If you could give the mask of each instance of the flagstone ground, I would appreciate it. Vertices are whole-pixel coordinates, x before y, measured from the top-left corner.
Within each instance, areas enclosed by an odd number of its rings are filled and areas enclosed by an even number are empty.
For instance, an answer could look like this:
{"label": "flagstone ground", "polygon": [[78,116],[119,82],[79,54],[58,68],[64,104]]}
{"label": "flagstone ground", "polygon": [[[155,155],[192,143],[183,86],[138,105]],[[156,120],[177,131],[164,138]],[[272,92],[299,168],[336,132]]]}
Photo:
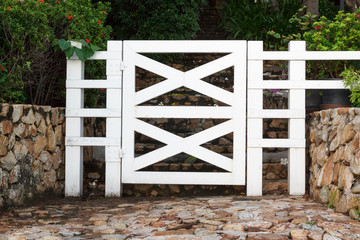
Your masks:
{"label": "flagstone ground", "polygon": [[105,198],[96,196],[85,199],[75,198],[61,198],[44,202],[38,201],[30,206],[11,209],[0,213],[0,239],[102,239],[205,239],[209,240],[246,239],[250,240],[261,239],[324,239],[328,240],[347,239],[360,239],[360,222],[317,203],[306,197],[266,196],[260,198],[240,196],[184,198]]}

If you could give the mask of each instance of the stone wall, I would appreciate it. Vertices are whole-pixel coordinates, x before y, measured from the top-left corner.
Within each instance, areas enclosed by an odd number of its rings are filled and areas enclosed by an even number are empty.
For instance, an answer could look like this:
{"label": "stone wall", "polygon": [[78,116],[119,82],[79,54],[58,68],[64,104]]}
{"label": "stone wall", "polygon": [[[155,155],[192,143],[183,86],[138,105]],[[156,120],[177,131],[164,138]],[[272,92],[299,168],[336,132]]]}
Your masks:
{"label": "stone wall", "polygon": [[48,192],[59,194],[63,194],[65,177],[64,164],[64,152],[65,116],[64,108],[52,108],[48,106],[16,105],[0,104],[0,207],[21,204],[27,199],[32,199]]}
{"label": "stone wall", "polygon": [[360,109],[354,108],[340,108],[326,110],[314,113],[309,116],[308,123],[309,171],[310,193],[314,198],[319,200],[339,212],[348,213],[354,218],[359,218],[360,176],[360,150],[359,146],[360,128]]}

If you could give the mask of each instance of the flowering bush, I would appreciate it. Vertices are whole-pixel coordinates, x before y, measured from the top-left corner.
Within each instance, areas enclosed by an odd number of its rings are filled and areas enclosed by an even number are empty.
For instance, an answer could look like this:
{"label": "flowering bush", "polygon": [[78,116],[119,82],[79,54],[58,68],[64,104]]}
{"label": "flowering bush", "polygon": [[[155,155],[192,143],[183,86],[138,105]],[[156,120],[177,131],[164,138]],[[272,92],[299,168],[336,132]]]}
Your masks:
{"label": "flowering bush", "polygon": [[[61,51],[55,52],[51,43],[56,39],[83,40],[88,39],[94,45],[104,48],[109,37],[111,28],[103,25],[110,9],[108,3],[100,3],[93,5],[90,0],[26,0],[22,1],[14,0],[0,0],[0,24],[0,62],[3,70],[0,70],[0,93],[0,98],[7,102],[28,103],[46,105],[64,105],[65,56]],[[92,63],[87,66],[90,75],[98,74],[97,68],[91,68]]]}

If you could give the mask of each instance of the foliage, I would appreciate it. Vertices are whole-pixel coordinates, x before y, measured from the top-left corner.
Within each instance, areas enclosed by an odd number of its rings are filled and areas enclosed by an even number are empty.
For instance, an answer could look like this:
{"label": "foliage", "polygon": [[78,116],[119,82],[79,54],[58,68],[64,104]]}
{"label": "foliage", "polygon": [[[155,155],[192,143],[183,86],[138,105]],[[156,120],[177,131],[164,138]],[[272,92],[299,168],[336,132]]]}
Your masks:
{"label": "foliage", "polygon": [[222,12],[222,25],[227,33],[228,31],[230,39],[257,40],[263,40],[266,48],[273,48],[277,49],[280,45],[279,39],[274,38],[267,34],[269,29],[282,34],[285,35],[296,32],[297,28],[289,23],[285,20],[290,18],[301,6],[301,0],[278,0],[278,6],[273,6],[270,1],[260,1],[236,0],[230,0],[224,2],[224,8]]}
{"label": "foliage", "polygon": [[[64,104],[64,97],[65,61],[64,54],[60,52],[55,52],[52,46],[52,42],[56,39],[62,38],[72,40],[88,39],[93,44],[103,48],[105,47],[111,28],[104,25],[109,9],[109,4],[100,3],[93,5],[90,0],[29,0],[25,1],[9,0],[0,0],[0,14],[2,17],[0,20],[0,62],[4,69],[0,74],[0,78],[4,82],[0,85],[1,97],[4,101],[9,102],[40,104],[42,105],[49,104],[55,106]],[[92,69],[93,75],[97,75],[97,69]]]}
{"label": "foliage", "polygon": [[353,106],[356,107],[360,107],[360,70],[353,70],[352,68],[348,68],[339,75],[342,77],[343,77],[343,82],[344,86],[349,88],[351,92],[350,96],[350,100]]}
{"label": "foliage", "polygon": [[53,42],[53,46],[60,49],[64,52],[68,59],[70,59],[76,52],[76,56],[83,62],[87,59],[94,55],[95,51],[99,50],[100,48],[90,43],[91,42],[87,39],[83,40],[83,39],[80,40],[81,46],[81,48],[76,47],[71,44],[71,41],[67,41],[63,39],[59,39],[61,40],[56,40]]}
{"label": "foliage", "polygon": [[187,40],[195,37],[198,30],[200,30],[198,20],[200,11],[207,1],[205,0],[176,0],[172,1],[164,0],[149,0],[145,1],[129,0],[111,0],[111,6],[113,10],[109,17],[109,23],[113,28],[113,38],[116,39],[158,40]]}

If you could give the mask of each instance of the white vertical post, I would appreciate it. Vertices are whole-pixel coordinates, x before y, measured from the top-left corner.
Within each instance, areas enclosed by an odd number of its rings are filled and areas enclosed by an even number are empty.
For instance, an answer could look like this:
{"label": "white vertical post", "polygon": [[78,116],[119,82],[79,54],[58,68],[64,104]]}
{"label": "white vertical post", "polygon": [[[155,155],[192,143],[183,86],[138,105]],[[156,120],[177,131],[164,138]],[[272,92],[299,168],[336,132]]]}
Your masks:
{"label": "white vertical post", "polygon": [[[105,146],[105,158],[106,162],[105,171],[105,196],[109,197],[112,196],[121,196],[122,193],[121,188],[121,158],[120,154],[121,150],[121,142],[119,146]],[[114,51],[119,53],[119,59],[113,60],[107,60],[107,67],[106,72],[108,81],[122,81],[122,73],[121,69],[122,65],[122,41],[108,41],[107,51]],[[106,105],[107,109],[117,109],[121,110],[122,104],[122,89],[109,89],[108,87],[107,92],[106,101]],[[122,129],[121,131],[122,117],[118,118],[106,118],[106,137],[109,137],[121,139]]]}
{"label": "white vertical post", "polygon": [[[83,191],[83,147],[79,146],[66,146],[65,165],[65,196],[81,196]],[[66,108],[70,109],[74,108],[75,109],[83,108],[84,104],[83,102],[84,98],[84,89],[66,89]],[[67,60],[67,81],[78,80],[84,80],[84,63],[79,60]],[[83,137],[83,119],[80,117],[67,117],[66,122],[66,137]]]}
{"label": "white vertical post", "polygon": [[[306,176],[305,169],[305,117],[300,119],[289,119],[289,142],[293,139],[303,139],[304,143],[304,147],[291,147],[289,150],[288,181],[288,190],[290,195],[301,195],[305,194],[305,180]],[[294,82],[304,82],[306,75],[306,61],[301,60],[299,61],[289,61],[289,81]],[[305,104],[305,89],[290,89],[289,94],[289,109],[300,110],[306,111]],[[306,51],[306,41],[291,41],[289,44],[289,50],[292,54],[296,55],[297,52],[302,52]]]}
{"label": "white vertical post", "polygon": [[[247,190],[247,196],[262,196],[262,167],[263,163],[262,154],[262,147],[256,147],[248,146],[247,149],[247,172],[246,170],[247,178],[246,186]],[[263,131],[263,118],[256,118],[248,117],[247,132],[247,139],[262,139]],[[248,82],[259,82],[263,80],[263,60],[248,60]],[[259,110],[263,109],[263,89],[252,89],[248,88],[248,110],[250,109]],[[248,41],[248,54],[251,52],[259,52],[263,51],[263,41]]]}

